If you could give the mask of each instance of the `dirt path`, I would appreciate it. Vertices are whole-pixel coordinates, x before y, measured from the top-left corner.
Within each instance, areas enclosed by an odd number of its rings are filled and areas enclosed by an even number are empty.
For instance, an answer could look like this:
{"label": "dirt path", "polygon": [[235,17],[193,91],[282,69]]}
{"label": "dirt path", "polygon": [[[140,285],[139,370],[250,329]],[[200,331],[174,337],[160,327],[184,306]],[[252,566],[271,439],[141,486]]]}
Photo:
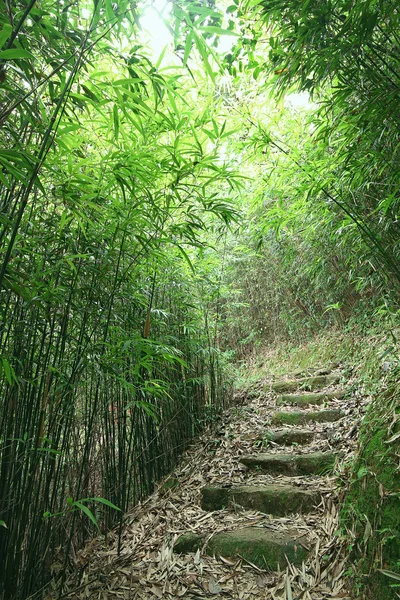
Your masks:
{"label": "dirt path", "polygon": [[[216,430],[205,433],[186,454],[173,473],[144,504],[136,507],[126,519],[122,552],[118,557],[116,535],[111,533],[106,541],[96,540],[77,556],[75,573],[69,580],[64,598],[88,599],[150,599],[157,598],[194,600],[199,598],[315,600],[349,598],[345,573],[350,565],[343,545],[338,537],[338,475],[345,472],[356,443],[356,431],[363,405],[361,400],[353,395],[339,368],[327,374],[323,369],[312,373],[314,379],[304,379],[300,373],[277,383],[266,379],[237,394],[237,406],[228,410]],[[322,415],[323,422],[315,422]],[[293,434],[296,444],[291,444]]]}

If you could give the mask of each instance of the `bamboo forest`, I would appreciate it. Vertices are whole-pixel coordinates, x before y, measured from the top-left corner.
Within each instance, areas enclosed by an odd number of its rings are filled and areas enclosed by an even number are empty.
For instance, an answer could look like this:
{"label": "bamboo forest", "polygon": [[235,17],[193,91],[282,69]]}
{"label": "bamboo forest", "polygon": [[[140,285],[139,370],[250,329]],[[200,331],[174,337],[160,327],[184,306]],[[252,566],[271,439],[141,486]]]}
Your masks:
{"label": "bamboo forest", "polygon": [[0,600],[226,599],[247,600],[392,600],[400,597],[400,4],[393,0],[0,0]]}

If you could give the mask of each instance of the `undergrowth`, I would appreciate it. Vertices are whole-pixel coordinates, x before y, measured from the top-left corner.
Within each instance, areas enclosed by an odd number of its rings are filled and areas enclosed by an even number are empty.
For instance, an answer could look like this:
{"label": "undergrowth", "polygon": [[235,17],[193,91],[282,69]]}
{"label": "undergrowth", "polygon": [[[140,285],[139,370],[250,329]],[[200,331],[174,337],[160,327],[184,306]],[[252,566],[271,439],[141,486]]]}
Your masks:
{"label": "undergrowth", "polygon": [[371,391],[378,387],[383,374],[395,364],[397,343],[400,333],[400,329],[396,324],[391,315],[371,314],[367,322],[360,319],[350,319],[344,327],[332,327],[321,331],[316,335],[311,335],[301,343],[284,340],[277,343],[272,347],[264,346],[256,348],[251,355],[237,365],[237,382],[239,387],[247,382],[254,381],[267,375],[278,376],[289,373],[296,373],[320,366],[332,366],[340,363],[343,368],[351,369],[357,376],[358,384],[363,385]]}
{"label": "undergrowth", "polygon": [[342,524],[348,540],[354,565],[351,573],[354,579],[354,587],[364,599],[372,597],[384,600],[400,597],[395,593],[400,591],[400,556],[398,539],[400,534],[400,505],[399,501],[400,483],[399,461],[400,441],[399,419],[400,407],[400,392],[398,386],[400,371],[399,366],[393,366],[388,375],[379,381],[380,390],[375,394],[361,425],[358,452],[351,469],[342,510]]}

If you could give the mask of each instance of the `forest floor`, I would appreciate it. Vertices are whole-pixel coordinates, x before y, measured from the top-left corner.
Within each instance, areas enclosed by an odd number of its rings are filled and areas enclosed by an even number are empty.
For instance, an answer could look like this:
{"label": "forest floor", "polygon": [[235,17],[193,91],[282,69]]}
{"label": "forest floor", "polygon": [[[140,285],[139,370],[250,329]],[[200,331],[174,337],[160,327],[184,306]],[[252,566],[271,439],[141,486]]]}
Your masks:
{"label": "forest floor", "polygon": [[[350,598],[348,575],[351,565],[344,540],[338,535],[339,527],[338,503],[341,496],[341,482],[346,478],[351,458],[356,448],[358,426],[367,402],[337,365],[334,370],[340,381],[333,387],[323,388],[323,394],[342,388],[346,393],[343,399],[327,399],[322,406],[277,406],[277,394],[272,390],[273,377],[265,377],[235,392],[233,406],[190,447],[172,473],[145,502],[134,508],[126,518],[122,539],[122,551],[117,553],[118,536],[116,532],[95,540],[76,556],[76,568],[68,580],[62,598],[110,600],[114,598],[127,599],[180,598],[191,600],[200,598],[310,600],[341,599]],[[272,484],[286,484],[322,494],[320,503],[307,514],[299,513],[277,516],[243,508],[234,502],[222,510],[203,510],[201,489],[205,486],[261,486]],[[287,560],[277,571],[247,559],[244,552],[235,556],[207,555],[205,550],[209,540],[222,532],[241,530],[248,527],[279,534],[293,529],[306,540],[307,559],[297,566]],[[334,452],[338,457],[333,474],[324,475],[272,474],[259,469],[251,470],[240,462],[245,456],[260,453],[283,454],[298,456],[318,452]],[[266,430],[278,431],[284,427],[273,425],[278,407],[280,411],[311,413],[317,410],[338,409],[342,412],[335,422],[310,422],[300,428],[313,431],[312,440],[305,445],[281,446],[268,440]],[[202,535],[199,550],[183,555],[172,550],[179,537],[188,533]],[[315,370],[287,375],[287,380],[316,374]],[[300,425],[290,425],[289,429],[295,430]]]}

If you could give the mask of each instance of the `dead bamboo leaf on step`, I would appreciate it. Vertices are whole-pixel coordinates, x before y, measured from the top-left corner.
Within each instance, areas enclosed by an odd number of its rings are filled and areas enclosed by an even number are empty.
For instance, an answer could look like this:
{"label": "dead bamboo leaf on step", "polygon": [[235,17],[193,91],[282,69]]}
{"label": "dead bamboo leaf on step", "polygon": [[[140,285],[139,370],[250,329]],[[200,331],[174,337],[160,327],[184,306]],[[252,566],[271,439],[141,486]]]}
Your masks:
{"label": "dead bamboo leaf on step", "polygon": [[286,576],[285,584],[286,600],[293,600],[292,589],[291,589],[289,573]]}
{"label": "dead bamboo leaf on step", "polygon": [[363,542],[365,546],[372,535],[373,529],[372,531],[372,527],[366,515],[364,515],[365,519],[366,519],[366,523],[363,538]]}
{"label": "dead bamboo leaf on step", "polygon": [[211,577],[208,583],[208,587],[209,591],[212,595],[217,595],[221,593],[222,589],[221,587],[216,580],[212,577]]}

